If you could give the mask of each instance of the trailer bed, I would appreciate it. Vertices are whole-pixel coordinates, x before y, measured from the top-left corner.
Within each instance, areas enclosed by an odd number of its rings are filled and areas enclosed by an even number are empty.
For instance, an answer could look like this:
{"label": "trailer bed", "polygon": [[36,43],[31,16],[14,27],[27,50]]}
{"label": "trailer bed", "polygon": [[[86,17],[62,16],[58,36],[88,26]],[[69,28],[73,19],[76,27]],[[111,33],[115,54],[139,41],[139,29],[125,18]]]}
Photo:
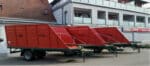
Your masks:
{"label": "trailer bed", "polygon": [[35,25],[31,24],[33,25],[10,25],[6,26],[6,33],[7,37],[8,47],[13,48],[30,48],[34,49],[32,48],[41,49],[77,49],[76,43],[75,42],[71,35],[69,34],[65,28],[56,26],[50,26],[46,24],[33,24]]}

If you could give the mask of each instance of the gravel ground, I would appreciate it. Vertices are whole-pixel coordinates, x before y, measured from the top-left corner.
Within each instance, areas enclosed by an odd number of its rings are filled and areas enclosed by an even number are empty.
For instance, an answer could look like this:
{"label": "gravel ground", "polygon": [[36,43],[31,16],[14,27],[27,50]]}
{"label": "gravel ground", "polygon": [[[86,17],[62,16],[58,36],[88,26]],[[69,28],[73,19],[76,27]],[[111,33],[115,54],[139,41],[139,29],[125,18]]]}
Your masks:
{"label": "gravel ground", "polygon": [[[44,58],[46,59],[44,59],[33,61],[28,62],[23,60],[19,55],[19,53],[11,54],[10,53],[9,57],[0,57],[0,66],[4,66],[5,65],[10,66],[8,65],[13,66],[22,66],[26,65],[31,66],[150,66],[150,50],[146,49],[144,49],[140,52],[142,53],[138,53],[135,51],[130,51],[129,53],[129,50],[124,52],[120,52],[118,56],[119,57],[116,57],[112,54],[106,53],[106,52],[101,54],[93,55],[95,56],[86,57],[86,60],[84,64],[82,57],[66,57],[64,56],[60,53],[48,53],[48,55]],[[73,62],[68,62],[71,61]]]}

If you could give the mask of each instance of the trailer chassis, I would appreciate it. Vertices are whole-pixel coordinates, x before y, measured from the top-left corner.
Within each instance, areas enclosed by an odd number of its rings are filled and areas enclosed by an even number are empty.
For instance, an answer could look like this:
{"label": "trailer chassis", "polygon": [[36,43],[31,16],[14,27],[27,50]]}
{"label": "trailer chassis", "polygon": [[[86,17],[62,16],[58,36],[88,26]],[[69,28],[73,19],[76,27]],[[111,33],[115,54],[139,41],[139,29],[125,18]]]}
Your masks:
{"label": "trailer chassis", "polygon": [[[129,44],[125,43],[114,43],[111,45],[118,47],[119,48],[123,47],[124,48],[132,48],[133,50],[137,50],[139,54],[141,51],[141,45],[138,44],[142,43],[137,41],[135,42],[130,42]],[[122,50],[123,52],[123,49]]]}

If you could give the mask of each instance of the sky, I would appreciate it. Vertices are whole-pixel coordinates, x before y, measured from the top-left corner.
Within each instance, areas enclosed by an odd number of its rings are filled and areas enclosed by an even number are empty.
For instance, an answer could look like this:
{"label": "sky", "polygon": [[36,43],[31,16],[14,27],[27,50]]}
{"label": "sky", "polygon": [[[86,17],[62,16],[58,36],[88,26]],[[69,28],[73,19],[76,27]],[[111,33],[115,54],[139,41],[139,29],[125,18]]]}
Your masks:
{"label": "sky", "polygon": [[49,0],[49,2],[53,1],[54,0]]}
{"label": "sky", "polygon": [[[148,4],[147,4],[142,7],[149,8],[150,8],[150,3]],[[52,2],[54,0],[49,0],[49,2]],[[146,0],[144,1],[149,1],[150,2],[150,0]]]}

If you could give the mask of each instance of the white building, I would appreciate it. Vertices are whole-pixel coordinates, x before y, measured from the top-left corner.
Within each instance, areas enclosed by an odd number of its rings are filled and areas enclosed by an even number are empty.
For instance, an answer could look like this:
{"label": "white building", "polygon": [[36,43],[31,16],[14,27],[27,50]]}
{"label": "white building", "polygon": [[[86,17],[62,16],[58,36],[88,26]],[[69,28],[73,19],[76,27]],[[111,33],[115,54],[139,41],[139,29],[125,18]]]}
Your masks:
{"label": "white building", "polygon": [[[131,28],[137,28],[135,29],[142,28],[142,30],[149,29],[150,27],[150,9],[141,8],[144,3],[148,3],[146,1],[140,0],[132,1],[134,0],[55,0],[51,3],[53,7],[53,12],[57,21],[58,24],[76,25],[87,25],[93,27],[109,27],[113,26],[118,27],[121,29],[125,29],[121,31],[128,37],[129,40],[134,41],[138,41],[149,42],[150,40],[150,31],[145,32],[141,31],[134,32],[128,31],[128,32],[124,30],[131,30]],[[139,2],[136,2],[137,1]]]}

